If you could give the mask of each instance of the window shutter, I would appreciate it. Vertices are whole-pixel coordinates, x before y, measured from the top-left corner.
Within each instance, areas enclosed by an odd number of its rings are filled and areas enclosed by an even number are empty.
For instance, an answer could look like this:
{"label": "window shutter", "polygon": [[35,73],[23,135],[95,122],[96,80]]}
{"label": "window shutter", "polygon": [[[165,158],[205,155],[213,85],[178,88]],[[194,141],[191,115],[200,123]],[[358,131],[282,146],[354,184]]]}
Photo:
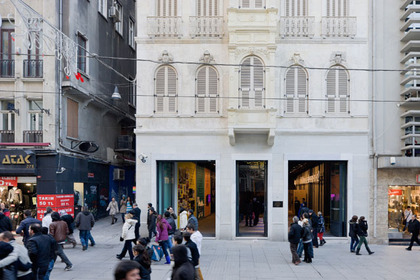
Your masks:
{"label": "window shutter", "polygon": [[206,87],[206,74],[207,67],[203,67],[198,71],[197,78],[197,102],[196,104],[197,108],[196,109],[198,113],[204,113],[205,111],[205,105]]}
{"label": "window shutter", "polygon": [[213,2],[212,1],[213,5],[213,16],[217,16],[219,15],[218,11],[219,7],[218,2],[220,0],[212,0]]}
{"label": "window shutter", "polygon": [[349,111],[348,104],[348,78],[347,71],[343,68],[340,67],[337,71],[338,71],[338,92],[340,108],[340,113],[346,113]]}
{"label": "window shutter", "polygon": [[299,0],[302,1],[302,16],[308,16],[307,1],[308,0]]}
{"label": "window shutter", "polygon": [[343,10],[342,15],[343,17],[347,17],[349,15],[348,10],[349,7],[348,6],[349,2],[348,4],[348,0],[343,0]]}
{"label": "window shutter", "polygon": [[164,112],[164,105],[165,85],[165,77],[166,67],[162,67],[160,68],[159,68],[156,74],[155,83],[155,87],[156,91],[155,92],[156,98],[155,111],[158,112]]}
{"label": "window shutter", "polygon": [[335,107],[336,87],[336,72],[337,70],[333,68],[334,69],[330,69],[327,75],[327,81],[326,79],[327,87],[327,112],[330,113],[334,113],[335,111]]}
{"label": "window shutter", "polygon": [[255,8],[263,8],[263,0],[255,0]]}
{"label": "window shutter", "polygon": [[264,71],[265,71],[263,67],[262,61],[255,57],[253,57],[253,65],[254,67],[252,68],[254,75],[253,74],[254,96],[254,106],[257,107],[263,107],[263,101],[264,81]]}
{"label": "window shutter", "polygon": [[307,76],[305,70],[301,67],[295,70],[297,70],[297,87],[298,107],[298,111],[299,113],[303,113],[307,112]]}
{"label": "window shutter", "polygon": [[293,1],[291,0],[285,0],[285,12],[286,10],[285,15],[286,17],[290,16],[290,1]]}
{"label": "window shutter", "polygon": [[286,85],[286,105],[285,112],[288,113],[293,113],[294,111],[294,105],[295,85],[295,69],[293,68],[289,68],[288,72],[287,70],[285,81]]}
{"label": "window shutter", "polygon": [[326,13],[327,17],[331,16],[331,4],[330,2],[334,0],[326,0],[327,4],[326,5]]}
{"label": "window shutter", "polygon": [[242,0],[242,6],[240,7],[245,8],[250,8],[250,0]]}
{"label": "window shutter", "polygon": [[176,99],[177,93],[176,89],[177,85],[177,79],[175,70],[172,68],[167,66],[167,86],[168,106],[168,112],[172,113],[176,112]]}
{"label": "window shutter", "polygon": [[209,112],[212,113],[217,113],[218,109],[218,78],[216,70],[213,68],[209,67],[208,70],[208,79],[209,87],[208,85],[209,106]]}
{"label": "window shutter", "polygon": [[249,107],[249,102],[251,82],[251,66],[247,66],[251,64],[251,58],[249,57],[243,61],[243,66],[241,66],[240,73],[240,77],[241,81],[240,85],[241,93],[241,106],[244,107]]}

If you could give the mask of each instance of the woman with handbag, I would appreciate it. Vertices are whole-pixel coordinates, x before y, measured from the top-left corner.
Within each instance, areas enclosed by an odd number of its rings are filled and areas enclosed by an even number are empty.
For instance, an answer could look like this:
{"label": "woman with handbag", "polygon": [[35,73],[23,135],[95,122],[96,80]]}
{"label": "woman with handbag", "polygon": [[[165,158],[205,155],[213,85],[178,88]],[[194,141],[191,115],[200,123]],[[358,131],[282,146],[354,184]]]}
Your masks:
{"label": "woman with handbag", "polygon": [[137,220],[133,219],[132,220],[133,216],[132,214],[126,214],[125,217],[125,222],[122,229],[122,234],[120,238],[120,241],[124,241],[124,246],[120,254],[117,254],[116,257],[120,260],[126,256],[124,255],[128,252],[130,257],[130,261],[134,259],[134,257],[132,249],[132,243],[134,239],[135,241],[135,225],[137,222]]}
{"label": "woman with handbag", "polygon": [[156,240],[162,248],[164,252],[166,260],[165,264],[170,264],[171,262],[170,257],[168,252],[169,248],[169,238],[168,231],[172,229],[172,228],[166,220],[161,216],[163,215],[158,215],[157,220],[157,233]]}

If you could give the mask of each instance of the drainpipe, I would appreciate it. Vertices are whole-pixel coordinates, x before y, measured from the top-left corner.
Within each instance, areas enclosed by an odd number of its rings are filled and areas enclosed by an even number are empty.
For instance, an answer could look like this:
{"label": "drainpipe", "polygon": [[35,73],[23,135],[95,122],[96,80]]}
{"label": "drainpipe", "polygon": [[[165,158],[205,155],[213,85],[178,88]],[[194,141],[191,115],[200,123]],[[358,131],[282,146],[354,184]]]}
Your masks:
{"label": "drainpipe", "polygon": [[[62,93],[63,95],[62,88],[62,59],[61,59],[59,60],[58,61],[58,74],[59,72],[58,84],[59,90],[58,88],[59,93],[58,102],[58,112],[57,131],[58,129],[57,136],[58,145],[56,147],[57,150],[61,150],[60,149],[62,139],[61,137],[61,133],[62,123],[61,125],[62,117]],[[59,0],[59,28],[60,32],[63,32],[63,0]],[[62,36],[60,36],[59,47],[62,48]]]}

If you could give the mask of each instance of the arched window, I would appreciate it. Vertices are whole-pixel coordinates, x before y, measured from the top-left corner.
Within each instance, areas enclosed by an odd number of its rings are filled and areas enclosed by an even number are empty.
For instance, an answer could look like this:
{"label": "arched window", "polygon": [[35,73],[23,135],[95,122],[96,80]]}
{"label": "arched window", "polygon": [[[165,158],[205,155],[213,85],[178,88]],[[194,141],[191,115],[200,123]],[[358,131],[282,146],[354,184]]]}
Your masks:
{"label": "arched window", "polygon": [[291,67],[286,71],[285,82],[286,87],[285,98],[285,113],[308,113],[308,76],[306,70],[301,66],[296,65]]}
{"label": "arched window", "polygon": [[308,5],[307,0],[285,0],[285,16],[288,17],[307,16],[308,14]]}
{"label": "arched window", "polygon": [[170,66],[166,65],[167,66],[162,66],[156,71],[155,80],[155,113],[177,113],[177,74],[174,68]]}
{"label": "arched window", "polygon": [[198,69],[196,77],[196,113],[218,113],[218,96],[219,80],[217,71],[213,67],[209,66],[204,66]]}
{"label": "arched window", "polygon": [[265,71],[263,63],[261,59],[255,56],[250,56],[245,58],[241,64],[240,71],[240,79],[239,98],[240,96],[239,105],[240,108],[261,108],[265,107],[264,92],[264,81]]}
{"label": "arched window", "polygon": [[343,67],[338,65],[330,68],[327,74],[326,81],[326,90],[327,92],[326,96],[327,100],[326,113],[350,113],[350,108],[349,104],[350,96],[349,85],[350,83],[348,71]]}

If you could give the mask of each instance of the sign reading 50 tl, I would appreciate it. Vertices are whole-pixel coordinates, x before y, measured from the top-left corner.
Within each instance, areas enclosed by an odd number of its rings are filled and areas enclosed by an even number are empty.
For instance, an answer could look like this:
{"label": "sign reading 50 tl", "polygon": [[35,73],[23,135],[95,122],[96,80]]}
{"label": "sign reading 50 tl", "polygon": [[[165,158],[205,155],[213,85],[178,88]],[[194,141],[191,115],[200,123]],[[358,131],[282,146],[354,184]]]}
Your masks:
{"label": "sign reading 50 tl", "polygon": [[29,159],[31,155],[26,155],[25,157],[22,155],[4,155],[4,156],[2,159],[2,163],[3,165],[16,164],[20,165],[21,164],[31,164],[31,162],[29,160]]}

